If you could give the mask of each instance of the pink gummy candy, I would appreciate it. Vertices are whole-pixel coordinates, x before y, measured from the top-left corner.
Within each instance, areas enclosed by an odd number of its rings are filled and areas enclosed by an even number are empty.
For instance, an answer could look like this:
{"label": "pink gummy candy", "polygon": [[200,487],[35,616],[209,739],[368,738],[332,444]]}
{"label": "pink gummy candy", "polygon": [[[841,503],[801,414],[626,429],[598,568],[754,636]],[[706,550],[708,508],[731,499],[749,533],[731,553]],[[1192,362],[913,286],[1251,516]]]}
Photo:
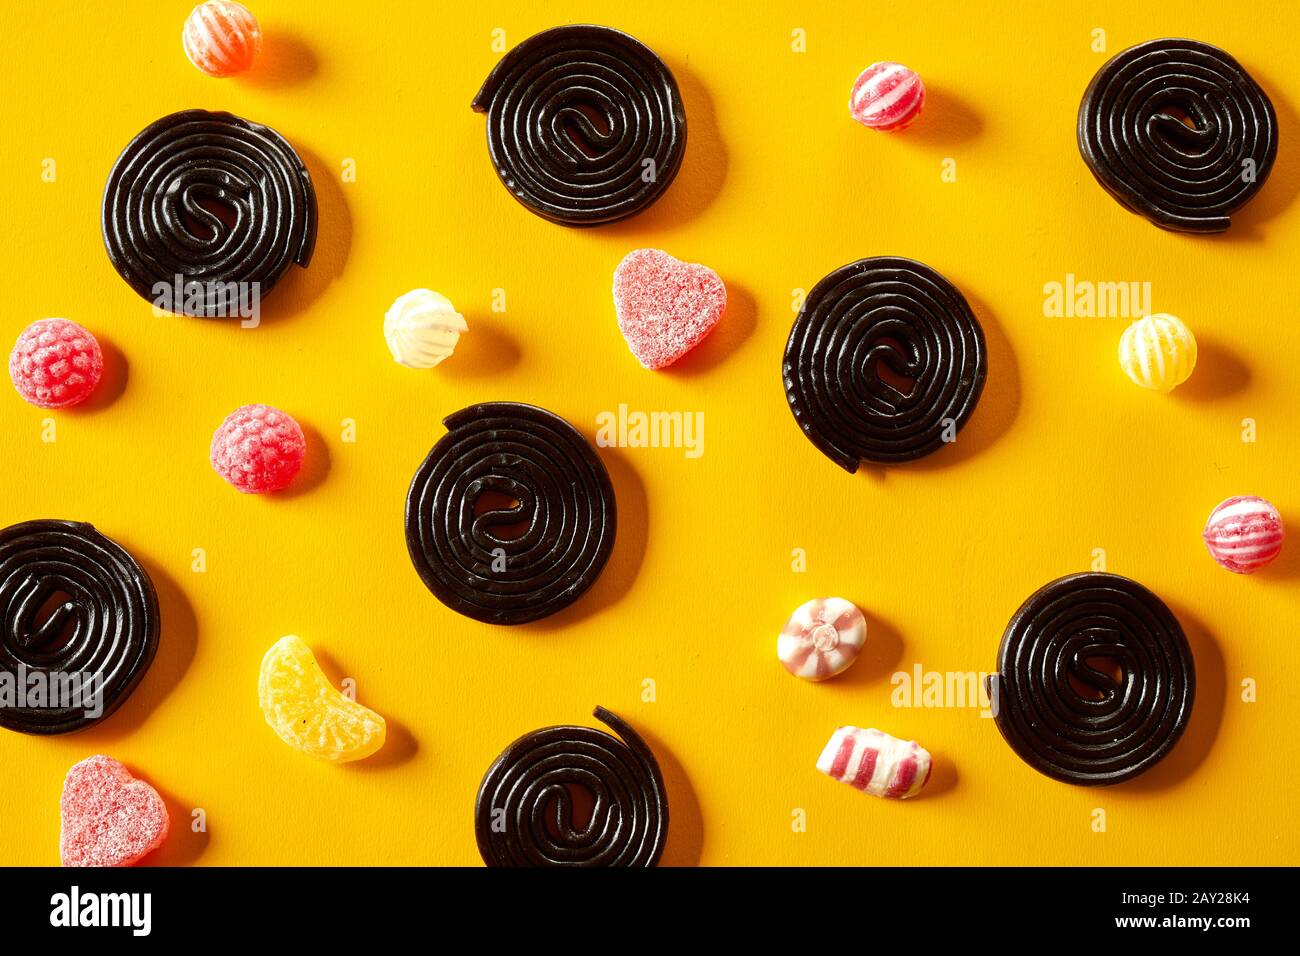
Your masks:
{"label": "pink gummy candy", "polygon": [[613,294],[619,327],[632,352],[645,368],[658,369],[672,364],[696,346],[711,332],[725,310],[727,298],[725,286],[716,272],[703,265],[683,262],[658,249],[638,249],[626,254],[614,274]]}
{"label": "pink gummy candy", "polygon": [[66,867],[130,867],[163,843],[169,832],[169,817],[164,801],[150,785],[133,777],[120,762],[103,755],[96,755],[77,763],[66,774],[60,805],[62,824],[60,842],[61,863]]}

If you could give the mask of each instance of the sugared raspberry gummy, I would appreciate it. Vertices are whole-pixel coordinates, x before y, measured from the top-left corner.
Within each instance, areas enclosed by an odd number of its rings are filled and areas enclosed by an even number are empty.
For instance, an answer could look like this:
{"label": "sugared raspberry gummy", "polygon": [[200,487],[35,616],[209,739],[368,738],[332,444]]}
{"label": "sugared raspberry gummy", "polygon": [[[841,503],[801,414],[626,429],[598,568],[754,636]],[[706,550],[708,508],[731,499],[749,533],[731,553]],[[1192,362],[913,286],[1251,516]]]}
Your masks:
{"label": "sugared raspberry gummy", "polygon": [[89,397],[102,379],[104,363],[100,345],[91,333],[76,323],[62,318],[51,318],[35,322],[21,333],[10,356],[10,375],[16,390],[28,402],[41,408],[60,408],[77,404]]}
{"label": "sugared raspberry gummy", "polygon": [[213,469],[242,493],[257,493],[281,490],[290,484],[301,468],[305,452],[305,436],[299,424],[288,414],[270,406],[259,404],[251,404],[239,408],[229,415],[215,433],[212,440],[210,458]]}

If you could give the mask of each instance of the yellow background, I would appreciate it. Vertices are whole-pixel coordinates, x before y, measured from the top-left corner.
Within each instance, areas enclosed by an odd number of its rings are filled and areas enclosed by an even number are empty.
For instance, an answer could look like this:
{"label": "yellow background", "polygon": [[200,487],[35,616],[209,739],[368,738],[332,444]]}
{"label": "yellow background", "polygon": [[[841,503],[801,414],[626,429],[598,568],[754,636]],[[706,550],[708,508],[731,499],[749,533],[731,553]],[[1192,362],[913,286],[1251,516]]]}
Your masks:
{"label": "yellow background", "polygon": [[[164,633],[154,668],[119,713],[89,732],[49,740],[0,732],[0,863],[57,864],[59,787],[68,766],[95,751],[118,757],[166,794],[176,831],[155,862],[214,864],[477,864],[472,807],[482,772],[516,735],[550,724],[587,722],[596,703],[622,714],[654,745],[668,778],[672,816],[666,862],[715,864],[1300,863],[1294,816],[1298,543],[1253,579],[1218,570],[1198,538],[1207,513],[1229,494],[1263,494],[1299,527],[1296,270],[1300,251],[1297,13],[1285,4],[1262,17],[1225,3],[930,3],[883,11],[856,3],[740,3],[370,4],[257,0],[266,55],[246,79],[209,80],[186,63],[178,37],[189,3],[31,4],[6,12],[5,121],[0,173],[6,342],[36,318],[66,316],[93,330],[110,351],[110,379],[91,409],[47,413],[0,394],[1,524],[46,516],[90,521],[141,559],[161,593]],[[450,411],[479,400],[523,400],[554,409],[592,437],[603,409],[704,411],[705,453],[696,461],[673,449],[602,449],[618,494],[620,529],[613,559],[593,591],[562,615],[521,629],[492,628],[453,614],[426,591],[408,561],[402,531],[404,492]],[[1184,623],[1196,656],[1199,692],[1188,736],[1157,770],[1114,789],[1071,788],[1029,770],[977,710],[892,708],[891,672],[990,670],[1009,615],[1040,584],[1090,565],[1101,547],[1111,570],[1138,578],[1165,598]],[[307,160],[321,205],[317,255],[266,300],[262,327],[153,316],[108,264],[98,228],[101,190],[116,153],[152,119],[190,107],[230,110],[278,129]],[[795,291],[856,257],[901,254],[932,264],[964,291],[984,325],[992,358],[985,396],[957,445],[913,466],[842,474],[798,431],[784,401],[779,369]],[[646,214],[613,226],[573,231],[528,214],[496,180],[470,99],[494,62],[493,29],[513,45],[551,24],[588,21],[624,28],[658,51],[678,76],[690,120],[680,178]],[[1126,212],[1093,181],[1075,147],[1075,112],[1086,84],[1110,53],[1152,37],[1186,35],[1219,44],[1243,62],[1274,101],[1282,144],[1273,178],[1223,237],[1171,235]],[[295,632],[391,723],[386,751],[360,766],[325,766],[286,748],[262,722],[255,686],[264,649]],[[722,325],[694,355],[662,374],[640,369],[618,333],[608,287],[617,261],[635,246],[655,246],[719,270],[732,298]],[[1114,356],[1125,319],[1046,319],[1042,286],[1070,274],[1093,281],[1151,281],[1154,309],[1183,316],[1202,342],[1195,379],[1166,398],[1125,381]],[[248,401],[284,407],[310,431],[309,472],[285,496],[241,497],[209,469],[208,440],[224,414]],[[832,729],[847,722],[917,739],[937,756],[930,792],[908,803],[877,801],[819,775],[813,764]],[[869,650],[847,675],[821,686],[792,680],[774,660],[775,634],[796,604],[826,593],[847,596],[870,615]],[[471,325],[455,357],[433,372],[397,367],[382,339],[382,314],[396,295],[424,285],[449,295]],[[849,120],[846,95],[859,69],[886,58],[914,66],[930,89],[924,117],[902,136],[874,135]],[[193,807],[207,811],[208,833],[189,832]],[[1258,442],[1240,440],[1245,417],[1258,421]],[[44,417],[57,420],[57,442],[41,442]],[[1093,28],[1106,30],[1108,53],[1092,52]],[[956,159],[957,182],[941,181],[943,159]],[[1107,832],[1092,832],[1094,807],[1107,811]],[[193,548],[206,550],[206,573],[191,570]],[[807,572],[791,571],[794,548],[806,550]],[[507,312],[492,312],[493,289],[506,290]],[[1240,700],[1246,678],[1257,682],[1258,702]]]}

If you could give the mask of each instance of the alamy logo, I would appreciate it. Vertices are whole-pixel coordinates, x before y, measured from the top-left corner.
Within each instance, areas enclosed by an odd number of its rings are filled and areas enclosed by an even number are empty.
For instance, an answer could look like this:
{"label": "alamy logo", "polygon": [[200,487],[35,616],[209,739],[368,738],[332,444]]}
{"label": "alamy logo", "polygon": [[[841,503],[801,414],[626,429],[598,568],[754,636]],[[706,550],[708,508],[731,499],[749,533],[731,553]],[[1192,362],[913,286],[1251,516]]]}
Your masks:
{"label": "alamy logo", "polygon": [[68,893],[56,893],[51,898],[50,926],[61,928],[90,927],[127,927],[137,937],[150,935],[152,900],[149,892],[117,893],[82,893],[78,885],[73,885]]}
{"label": "alamy logo", "polygon": [[1141,318],[1151,314],[1151,282],[1127,281],[1129,282],[1080,280],[1072,273],[1067,273],[1064,282],[1050,281],[1043,286],[1043,316],[1050,318]]}
{"label": "alamy logo", "polygon": [[704,453],[704,413],[700,411],[692,412],[670,411],[630,411],[627,404],[620,404],[616,411],[602,411],[596,417],[596,444],[601,447],[650,448],[668,448],[683,449],[686,459],[696,459]]}
{"label": "alamy logo", "polygon": [[0,671],[0,709],[82,709],[88,719],[96,719],[103,715],[103,678],[99,672],[29,670],[21,661],[13,670]]}
{"label": "alamy logo", "polygon": [[172,282],[161,281],[154,284],[152,306],[155,317],[174,315],[199,315],[210,318],[241,318],[241,328],[257,328],[260,324],[260,282],[232,282],[187,280],[183,274],[176,274]]}
{"label": "alamy logo", "polygon": [[996,676],[985,672],[927,671],[917,662],[911,671],[898,671],[891,676],[891,705],[897,708],[934,708],[979,709],[981,717],[995,717],[998,712],[998,690]]}

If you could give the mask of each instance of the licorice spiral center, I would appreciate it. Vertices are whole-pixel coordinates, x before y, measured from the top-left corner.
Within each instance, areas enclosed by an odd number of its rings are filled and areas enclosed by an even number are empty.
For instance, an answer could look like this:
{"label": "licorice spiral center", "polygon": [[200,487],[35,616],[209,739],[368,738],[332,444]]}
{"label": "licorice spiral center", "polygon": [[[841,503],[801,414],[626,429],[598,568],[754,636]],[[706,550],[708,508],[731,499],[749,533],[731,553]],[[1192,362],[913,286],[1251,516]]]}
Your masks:
{"label": "licorice spiral center", "polygon": [[1195,671],[1191,652],[1177,619],[1157,596],[1135,581],[1113,574],[1089,573],[1063,577],[1041,588],[1021,606],[1006,629],[999,651],[998,669],[993,687],[996,724],[1009,744],[1024,761],[1048,776],[1075,784],[1113,784],[1132,778],[1155,764],[1173,748],[1190,718],[1195,692]]}
{"label": "licorice spiral center", "polygon": [[920,263],[895,256],[863,259],[835,270],[819,282],[807,296],[788,339],[782,368],[787,399],[798,424],[817,448],[847,471],[854,472],[862,459],[879,463],[901,462],[925,456],[954,438],[974,410],[986,378],[987,362],[983,330],[961,293],[938,272]]}
{"label": "licorice spiral center", "polygon": [[[490,767],[481,783],[476,802],[476,834],[482,859],[490,866],[651,867],[660,860],[668,833],[668,803],[662,776],[654,754],[630,726],[616,715],[598,706],[593,715],[620,736],[584,726],[554,726],[527,733],[509,746]],[[585,790],[592,802],[590,818],[581,825],[577,820],[571,787]]]}
{"label": "licorice spiral center", "polygon": [[1078,113],[1078,141],[1081,154],[1101,185],[1123,204],[1159,226],[1177,231],[1218,232],[1230,227],[1230,214],[1250,200],[1266,181],[1278,150],[1277,117],[1268,96],[1232,56],[1208,43],[1181,39],[1158,39],[1126,49],[1104,64],[1087,88]]}
{"label": "licorice spiral center", "polygon": [[59,734],[79,730],[107,717],[127,698],[149,667],[156,652],[160,628],[157,597],[148,575],[126,551],[86,523],[39,519],[0,530],[0,703],[0,726],[32,734]]}
{"label": "licorice spiral center", "polygon": [[444,604],[469,617],[495,624],[521,624],[553,614],[577,600],[597,579],[611,553],[616,531],[616,503],[609,475],[587,440],[567,422],[547,410],[518,403],[498,402],[470,406],[445,418],[448,433],[435,445],[412,480],[407,500],[406,533],[409,554],[424,583]]}
{"label": "licorice spiral center", "polygon": [[635,39],[610,27],[574,25],[550,29],[531,37],[507,53],[490,74],[472,104],[476,111],[488,113],[487,134],[490,156],[501,181],[520,202],[540,216],[562,224],[583,225],[615,221],[639,212],[660,196],[677,174],[685,149],[686,117],[675,77],[655,53]]}

